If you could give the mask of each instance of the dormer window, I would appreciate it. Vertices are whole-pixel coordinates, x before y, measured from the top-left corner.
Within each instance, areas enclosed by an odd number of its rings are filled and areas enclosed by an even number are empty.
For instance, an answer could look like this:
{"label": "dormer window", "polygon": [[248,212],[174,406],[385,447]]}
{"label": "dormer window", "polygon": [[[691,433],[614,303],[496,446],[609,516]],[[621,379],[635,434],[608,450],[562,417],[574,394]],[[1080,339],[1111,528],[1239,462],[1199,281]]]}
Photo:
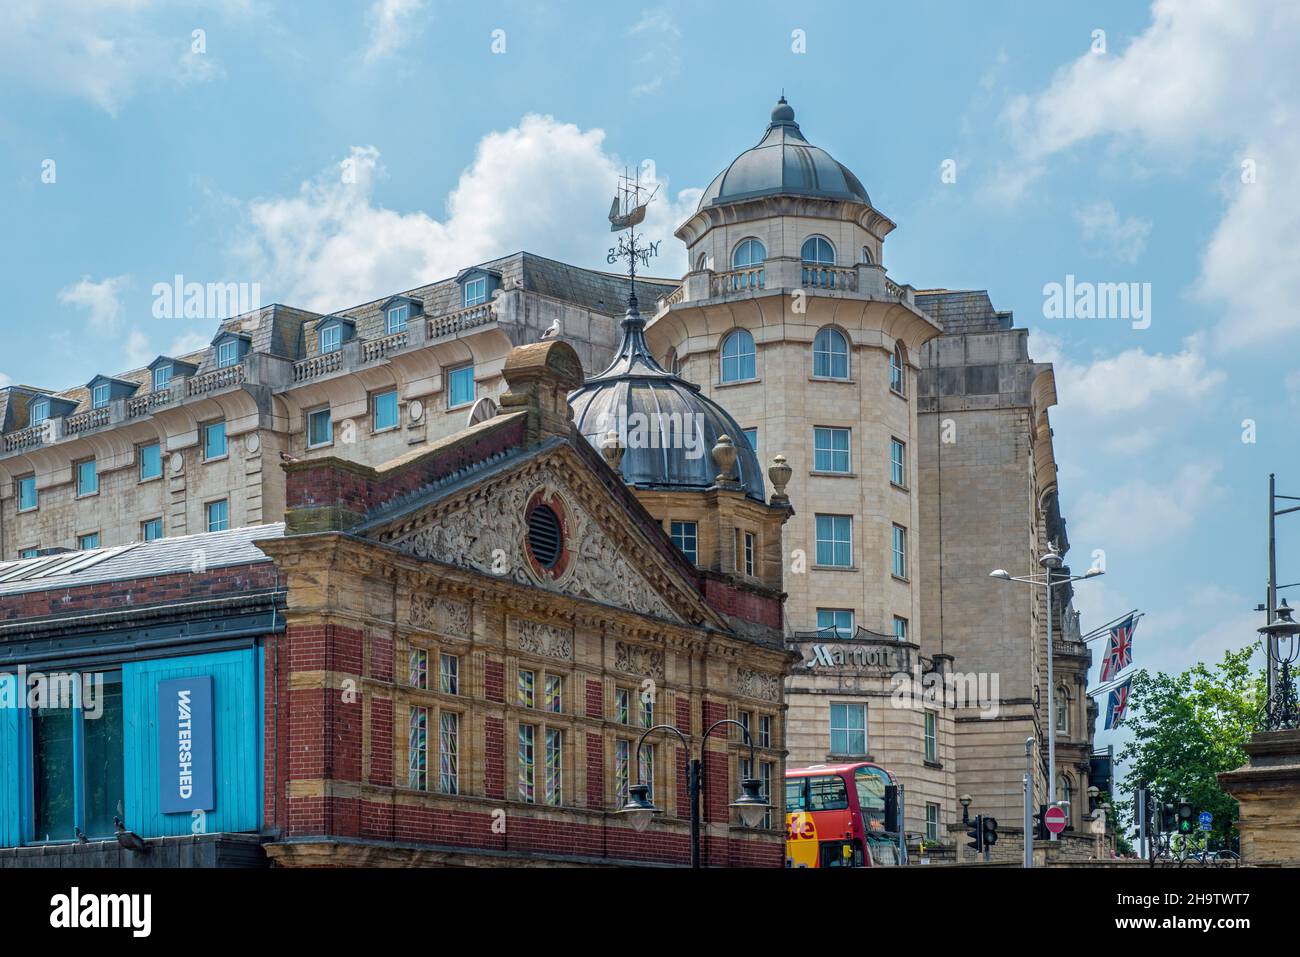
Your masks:
{"label": "dormer window", "polygon": [[102,408],[108,405],[110,398],[110,387],[108,383],[101,383],[94,386],[92,393],[92,408],[97,409]]}
{"label": "dormer window", "polygon": [[341,341],[342,331],[341,326],[337,323],[320,329],[320,350],[322,354],[326,354],[334,352],[341,348]]}
{"label": "dormer window", "polygon": [[410,305],[404,302],[391,305],[386,312],[386,334],[391,335],[405,330],[410,313]]}
{"label": "dormer window", "polygon": [[172,366],[169,364],[163,364],[156,367],[153,372],[153,391],[160,391],[168,389],[172,375]]}
{"label": "dormer window", "polygon": [[239,360],[238,344],[236,340],[232,339],[221,342],[218,346],[217,351],[217,364],[218,368],[224,368],[237,364]]}
{"label": "dormer window", "polygon": [[48,400],[44,399],[39,399],[32,402],[29,407],[29,412],[30,424],[34,425],[43,423],[49,419],[50,407]]}
{"label": "dormer window", "polygon": [[466,281],[463,288],[463,301],[466,308],[486,302],[487,297],[487,279],[483,275]]}

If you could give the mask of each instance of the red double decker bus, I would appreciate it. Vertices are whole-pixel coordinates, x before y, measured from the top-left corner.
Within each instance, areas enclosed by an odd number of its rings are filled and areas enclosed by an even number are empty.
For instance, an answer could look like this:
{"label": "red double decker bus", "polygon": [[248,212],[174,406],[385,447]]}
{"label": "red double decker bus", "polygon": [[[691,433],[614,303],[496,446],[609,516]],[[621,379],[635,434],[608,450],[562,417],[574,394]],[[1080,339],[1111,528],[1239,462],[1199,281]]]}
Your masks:
{"label": "red double decker bus", "polygon": [[869,761],[845,764],[812,766],[787,770],[785,774],[787,821],[786,867],[865,867],[898,864],[897,836],[885,832],[885,786],[896,783],[893,774]]}

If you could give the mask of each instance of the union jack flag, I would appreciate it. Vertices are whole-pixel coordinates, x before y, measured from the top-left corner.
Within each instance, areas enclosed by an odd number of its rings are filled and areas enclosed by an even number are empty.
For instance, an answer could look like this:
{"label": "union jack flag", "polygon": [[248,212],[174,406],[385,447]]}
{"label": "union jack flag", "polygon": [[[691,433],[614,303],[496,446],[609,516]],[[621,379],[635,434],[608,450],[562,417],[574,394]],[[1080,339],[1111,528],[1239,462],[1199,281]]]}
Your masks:
{"label": "union jack flag", "polygon": [[1134,616],[1130,615],[1110,630],[1107,651],[1101,663],[1100,681],[1112,680],[1124,668],[1132,664],[1132,641],[1135,624]]}
{"label": "union jack flag", "polygon": [[1105,724],[1105,729],[1110,730],[1117,728],[1125,717],[1128,705],[1132,679],[1130,678],[1120,685],[1112,689],[1109,693],[1108,705]]}

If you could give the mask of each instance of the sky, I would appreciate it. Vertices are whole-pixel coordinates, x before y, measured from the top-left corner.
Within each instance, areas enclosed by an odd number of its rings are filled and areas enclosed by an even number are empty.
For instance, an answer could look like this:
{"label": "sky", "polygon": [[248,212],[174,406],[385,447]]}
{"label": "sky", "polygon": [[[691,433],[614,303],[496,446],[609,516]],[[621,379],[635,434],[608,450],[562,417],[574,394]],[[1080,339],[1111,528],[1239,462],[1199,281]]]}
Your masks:
{"label": "sky", "polygon": [[[1300,404],[1300,188],[1300,7],[1265,1],[1093,2],[746,3],[611,4],[522,2],[187,0],[6,0],[0,21],[0,380],[62,389],[208,343],[216,320],[157,317],[155,283],[255,283],[261,300],[329,312],[454,274],[463,267],[520,250],[605,269],[608,206],[617,174],[633,167],[661,187],[645,229],[664,242],[655,275],[681,275],[685,252],[672,234],[715,173],[762,136],[773,102],[784,89],[806,136],[856,172],[878,208],[899,225],[884,244],[890,278],[918,287],[982,288],[1030,334],[1033,358],[1054,363],[1060,405],[1051,412],[1062,504],[1077,572],[1104,558],[1107,575],[1076,587],[1085,631],[1137,606],[1135,665],[1177,671],[1255,641],[1266,574],[1267,474],[1277,472],[1280,492],[1300,495],[1294,420]],[[1052,312],[1047,289],[1068,283],[1135,283],[1145,314],[1094,318]],[[1279,519],[1280,582],[1300,581],[1300,513]],[[1124,741],[1099,730],[1098,745]]]}

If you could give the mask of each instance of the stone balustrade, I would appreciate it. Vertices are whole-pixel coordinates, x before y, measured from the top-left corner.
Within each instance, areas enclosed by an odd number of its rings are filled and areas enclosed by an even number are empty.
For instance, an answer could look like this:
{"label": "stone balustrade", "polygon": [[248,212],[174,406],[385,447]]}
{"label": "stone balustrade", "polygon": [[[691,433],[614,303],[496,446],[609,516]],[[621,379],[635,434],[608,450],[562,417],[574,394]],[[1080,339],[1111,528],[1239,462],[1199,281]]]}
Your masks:
{"label": "stone balustrade", "polygon": [[186,379],[186,396],[192,396],[208,394],[228,387],[242,384],[245,379],[245,371],[243,362]]}
{"label": "stone balustrade", "polygon": [[410,338],[409,333],[404,330],[378,339],[367,340],[362,343],[362,361],[368,363],[382,360],[392,353],[403,349],[408,345]]}
{"label": "stone balustrade", "polygon": [[495,314],[491,303],[486,302],[442,316],[428,318],[428,339],[436,339],[495,321]]}
{"label": "stone balustrade", "polygon": [[341,349],[333,352],[311,357],[294,363],[293,370],[293,382],[298,383],[303,382],[337,371],[343,367],[343,354]]}
{"label": "stone balustrade", "polygon": [[64,435],[76,435],[108,424],[110,420],[110,409],[107,405],[99,408],[90,410],[67,417],[64,422]]}

